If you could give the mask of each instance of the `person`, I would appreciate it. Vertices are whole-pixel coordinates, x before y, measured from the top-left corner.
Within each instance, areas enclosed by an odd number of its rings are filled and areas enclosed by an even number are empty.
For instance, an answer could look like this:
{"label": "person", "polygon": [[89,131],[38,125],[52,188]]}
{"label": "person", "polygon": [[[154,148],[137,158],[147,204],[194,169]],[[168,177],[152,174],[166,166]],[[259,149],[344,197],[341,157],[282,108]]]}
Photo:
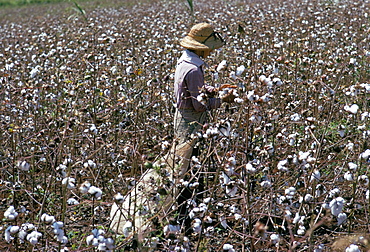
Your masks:
{"label": "person", "polygon": [[[232,102],[233,98],[233,94],[226,94],[223,98],[211,97],[205,103],[197,99],[203,89],[208,95],[214,95],[217,90],[213,87],[209,86],[204,83],[204,71],[205,63],[203,59],[210,55],[212,51],[224,45],[224,41],[220,35],[216,32],[210,24],[206,23],[200,23],[193,26],[188,35],[181,40],[180,45],[185,49],[177,64],[175,74],[174,92],[176,99],[176,109],[174,117],[174,137],[173,144],[170,151],[160,162],[164,161],[167,166],[168,173],[173,186],[167,186],[168,191],[163,199],[158,202],[156,198],[152,195],[157,191],[159,186],[166,186],[168,181],[153,168],[147,170],[141,177],[135,185],[122,201],[116,202],[112,205],[110,216],[111,221],[110,226],[111,230],[119,234],[123,234],[127,237],[134,233],[140,241],[154,229],[152,221],[156,219],[154,217],[167,218],[167,214],[188,198],[188,197],[177,190],[176,183],[188,173],[189,162],[197,139],[190,136],[201,129],[206,120],[206,112],[211,109],[215,109],[221,106],[221,102]],[[179,209],[180,216],[184,209]],[[148,215],[153,217],[148,218]]]}
{"label": "person", "polygon": [[[174,91],[176,102],[176,109],[174,117],[174,139],[172,147],[167,157],[167,163],[172,169],[172,173],[175,179],[182,179],[187,172],[190,160],[194,147],[197,141],[193,136],[199,131],[206,120],[207,111],[213,109],[219,108],[222,102],[232,102],[235,97],[230,93],[221,98],[212,97],[216,92],[215,88],[204,83],[204,69],[206,65],[203,59],[207,58],[214,50],[222,47],[225,43],[223,39],[219,33],[214,31],[213,25],[206,23],[200,23],[193,26],[188,34],[180,41],[180,45],[185,48],[177,63],[175,74]],[[202,90],[211,97],[205,101],[201,101],[200,96]]]}

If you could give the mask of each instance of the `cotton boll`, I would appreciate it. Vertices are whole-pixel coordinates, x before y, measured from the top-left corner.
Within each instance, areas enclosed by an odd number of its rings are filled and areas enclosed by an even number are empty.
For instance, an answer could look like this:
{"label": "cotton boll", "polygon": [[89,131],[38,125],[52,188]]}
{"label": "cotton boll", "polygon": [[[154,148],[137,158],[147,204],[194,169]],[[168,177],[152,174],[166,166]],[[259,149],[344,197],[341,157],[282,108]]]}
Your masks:
{"label": "cotton boll", "polygon": [[270,188],[272,185],[272,183],[270,181],[266,180],[267,181],[262,181],[261,184],[262,187],[266,188]]}
{"label": "cotton boll", "polygon": [[217,73],[218,72],[225,70],[227,67],[227,61],[226,60],[222,60],[221,63],[220,62],[216,69]]}
{"label": "cotton boll", "polygon": [[229,75],[230,78],[235,80],[236,79],[236,75],[235,71],[231,71]]}
{"label": "cotton boll", "polygon": [[36,245],[38,243],[38,239],[43,235],[41,233],[36,231],[33,231],[29,234],[28,234],[26,238],[28,242],[29,241],[32,245]]}
{"label": "cotton boll", "polygon": [[121,204],[124,202],[124,195],[123,197],[121,193],[116,193],[118,194],[114,195],[114,199],[116,203]]}
{"label": "cotton boll", "polygon": [[4,217],[9,220],[11,221],[16,219],[15,218],[19,215],[18,214],[15,210],[14,206],[10,206],[4,213]]}
{"label": "cotton boll", "polygon": [[285,166],[288,164],[288,160],[284,159],[286,160],[282,160],[278,162],[277,166],[278,170],[286,172],[287,170],[288,172],[288,168]]}
{"label": "cotton boll", "polygon": [[235,250],[233,247],[233,245],[227,243],[223,245],[223,250],[229,252],[234,252]]}
{"label": "cotton boll", "polygon": [[75,179],[70,177],[66,177],[68,178],[64,178],[62,181],[62,184],[64,185],[68,185],[67,186],[68,189],[72,189],[75,188]]}
{"label": "cotton boll", "polygon": [[357,104],[352,104],[354,105],[348,106],[349,105],[344,106],[344,110],[348,112],[353,114],[357,114],[359,107]]}
{"label": "cotton boll", "polygon": [[101,200],[102,193],[101,189],[97,188],[99,187],[91,186],[88,191],[88,193],[95,197],[95,198],[99,200],[100,198]]}
{"label": "cotton boll", "polygon": [[265,75],[261,75],[260,77],[259,75],[259,81],[262,83],[264,83],[267,78]]}
{"label": "cotton boll", "polygon": [[94,237],[95,239],[94,235],[90,235],[86,237],[86,241],[87,245],[92,245],[93,241]]}
{"label": "cotton boll", "polygon": [[245,101],[241,98],[236,98],[235,97],[234,102],[240,104],[244,102]]}
{"label": "cotton boll", "polygon": [[348,181],[353,181],[353,177],[351,172],[349,171],[347,171],[344,175],[344,179]]}
{"label": "cotton boll", "polygon": [[248,163],[247,165],[246,163],[246,172],[249,173],[255,173],[256,172],[256,168],[255,167],[254,168],[252,164]]}
{"label": "cotton boll", "polygon": [[128,221],[124,224],[123,229],[123,234],[125,237],[129,237],[130,234],[132,230],[132,222],[130,221]]}
{"label": "cotton boll", "polygon": [[359,158],[365,160],[365,161],[369,159],[370,155],[370,149],[366,149],[368,150],[364,150],[366,151],[362,153],[359,155]]}
{"label": "cotton boll", "polygon": [[11,240],[15,238],[11,236],[10,230],[12,227],[13,226],[9,226],[5,231],[4,234],[4,238],[6,242],[10,243]]}
{"label": "cotton boll", "polygon": [[280,239],[280,236],[277,234],[271,234],[270,238],[273,244],[279,243]]}
{"label": "cotton boll", "polygon": [[236,186],[227,186],[226,189],[226,194],[231,197],[235,197],[236,194],[238,189]]}
{"label": "cotton boll", "polygon": [[277,86],[281,86],[283,84],[280,78],[275,77],[275,79],[274,77],[272,81],[273,83],[273,84]]}
{"label": "cotton boll", "polygon": [[63,223],[62,221],[56,221],[58,222],[54,222],[52,225],[52,226],[54,229],[58,229],[62,228],[64,224]]}
{"label": "cotton boll", "polygon": [[30,169],[30,164],[25,161],[19,161],[17,165],[20,170],[25,171],[29,171]]}
{"label": "cotton boll", "polygon": [[338,225],[340,225],[345,222],[346,218],[347,220],[347,215],[344,213],[340,213],[337,217]]}
{"label": "cotton boll", "polygon": [[320,180],[321,176],[320,172],[319,171],[315,169],[312,173],[310,181],[312,181],[316,180],[316,181]]}
{"label": "cotton boll", "polygon": [[314,197],[310,194],[306,194],[304,198],[304,201],[307,202],[311,202],[313,198]]}
{"label": "cotton boll", "polygon": [[259,98],[259,96],[254,94],[254,92],[256,91],[252,90],[248,92],[247,95],[247,99],[252,102],[257,101]]}
{"label": "cotton boll", "polygon": [[236,76],[240,76],[244,71],[245,70],[245,66],[244,65],[240,65],[242,66],[237,67],[236,72],[235,71]]}
{"label": "cotton boll", "polygon": [[344,204],[344,199],[342,197],[338,197],[334,199],[329,203],[330,210],[331,208],[331,213],[335,216],[337,216],[342,212]]}
{"label": "cotton boll", "polygon": [[350,246],[346,248],[345,252],[361,252],[361,251],[357,245],[353,244],[350,245]]}
{"label": "cotton boll", "polygon": [[285,193],[287,198],[290,199],[292,199],[295,194],[296,190],[294,187],[290,187],[286,189],[285,188]]}
{"label": "cotton boll", "polygon": [[67,200],[67,204],[70,205],[78,205],[79,203],[76,199],[72,198],[70,198]]}
{"label": "cotton boll", "polygon": [[350,58],[349,64],[351,65],[355,65],[356,63],[356,59],[354,58]]}
{"label": "cotton boll", "polygon": [[358,177],[358,180],[362,185],[367,186],[369,183],[369,179],[366,175],[362,175]]}
{"label": "cotton boll", "polygon": [[300,213],[296,213],[292,223],[295,224],[296,224],[301,220],[301,216],[298,214]]}
{"label": "cotton boll", "polygon": [[82,184],[81,185],[79,189],[81,193],[87,193],[89,190],[91,186],[90,182],[86,181]]}
{"label": "cotton boll", "polygon": [[304,235],[306,230],[306,228],[302,225],[301,224],[298,228],[297,233],[299,235]]}
{"label": "cotton boll", "polygon": [[357,164],[353,163],[354,162],[349,162],[348,165],[349,169],[356,171],[357,169]]}
{"label": "cotton boll", "polygon": [[56,217],[52,216],[49,215],[45,213],[43,214],[42,215],[40,219],[41,221],[47,224],[51,224],[55,222],[55,218]]}
{"label": "cotton boll", "polygon": [[329,197],[334,197],[338,195],[339,195],[340,191],[340,189],[336,188],[332,189],[329,193]]}
{"label": "cotton boll", "polygon": [[17,233],[20,229],[19,226],[11,226],[9,230],[10,233],[13,234]]}

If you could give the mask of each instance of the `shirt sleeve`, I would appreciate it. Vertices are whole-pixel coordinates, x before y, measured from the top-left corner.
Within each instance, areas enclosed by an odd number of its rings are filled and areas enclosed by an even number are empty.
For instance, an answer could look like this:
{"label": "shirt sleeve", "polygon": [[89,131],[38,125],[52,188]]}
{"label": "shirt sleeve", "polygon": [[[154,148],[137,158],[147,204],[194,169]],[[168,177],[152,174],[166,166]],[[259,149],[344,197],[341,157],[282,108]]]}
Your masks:
{"label": "shirt sleeve", "polygon": [[201,103],[197,100],[197,96],[199,95],[200,91],[205,84],[204,83],[204,76],[202,71],[198,66],[197,68],[190,71],[188,73],[185,78],[186,79],[187,87],[191,97],[193,108],[198,112],[202,112],[206,111],[207,108],[214,109],[219,108],[221,104],[221,102],[220,98],[210,98],[206,106]]}

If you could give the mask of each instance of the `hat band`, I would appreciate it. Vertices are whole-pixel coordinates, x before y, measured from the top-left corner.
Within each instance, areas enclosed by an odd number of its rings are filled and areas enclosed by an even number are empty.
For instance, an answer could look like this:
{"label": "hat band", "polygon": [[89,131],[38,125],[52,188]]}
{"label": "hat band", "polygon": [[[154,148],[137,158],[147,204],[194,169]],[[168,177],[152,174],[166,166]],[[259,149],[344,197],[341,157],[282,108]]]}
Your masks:
{"label": "hat band", "polygon": [[212,32],[210,35],[206,36],[201,35],[197,35],[189,34],[188,36],[193,38],[197,41],[203,44],[207,41],[212,37],[216,38],[214,39],[219,39],[224,45],[224,41],[221,35],[217,32]]}
{"label": "hat band", "polygon": [[207,40],[211,38],[212,37],[216,38],[214,39],[219,39],[224,45],[224,41],[221,35],[217,32],[213,32],[201,43],[205,44]]}

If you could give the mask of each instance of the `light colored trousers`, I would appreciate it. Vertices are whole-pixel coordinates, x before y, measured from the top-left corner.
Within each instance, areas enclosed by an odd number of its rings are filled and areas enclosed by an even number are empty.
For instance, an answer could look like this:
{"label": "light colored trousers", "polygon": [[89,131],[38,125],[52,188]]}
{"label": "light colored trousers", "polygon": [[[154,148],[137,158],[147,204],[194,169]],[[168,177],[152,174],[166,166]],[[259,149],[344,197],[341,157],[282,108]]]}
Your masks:
{"label": "light colored trousers", "polygon": [[[125,197],[123,203],[119,205],[114,203],[110,212],[111,224],[110,226],[113,232],[130,236],[136,234],[140,240],[156,227],[151,227],[151,222],[150,218],[156,215],[166,215],[171,206],[176,205],[176,199],[179,193],[178,189],[174,186],[164,200],[158,206],[158,200],[154,199],[153,194],[163,182],[163,178],[153,169],[148,169],[141,177],[134,187]],[[166,164],[166,168],[173,183],[177,183],[187,173],[193,149],[197,141],[197,137],[191,137],[201,129],[205,121],[206,113],[185,109],[177,109],[174,116],[174,138],[172,146],[168,154],[162,159]]]}

